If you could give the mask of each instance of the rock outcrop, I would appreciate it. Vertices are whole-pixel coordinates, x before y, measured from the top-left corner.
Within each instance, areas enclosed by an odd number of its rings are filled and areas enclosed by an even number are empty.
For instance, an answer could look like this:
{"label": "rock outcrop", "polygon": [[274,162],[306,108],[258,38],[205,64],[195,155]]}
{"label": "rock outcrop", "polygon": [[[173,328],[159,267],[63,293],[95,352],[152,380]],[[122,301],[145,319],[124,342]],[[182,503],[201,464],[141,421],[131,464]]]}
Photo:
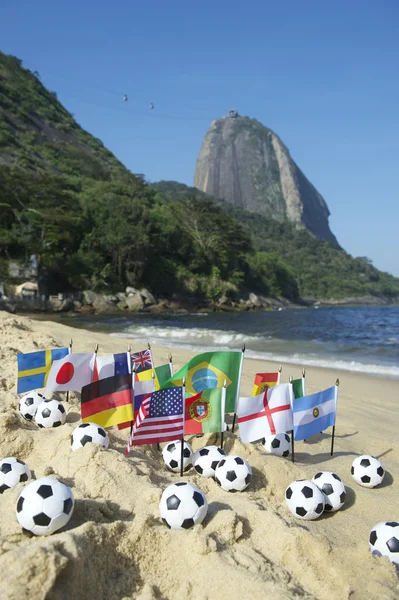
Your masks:
{"label": "rock outcrop", "polygon": [[302,172],[292,159],[287,148],[276,134],[256,120],[238,116],[234,110],[230,116],[214,121],[205,136],[195,169],[194,184],[196,188],[208,194],[226,201],[238,207],[282,221],[286,219],[307,229],[319,238],[337,244],[336,238],[330,230],[328,222],[329,210],[323,198]]}

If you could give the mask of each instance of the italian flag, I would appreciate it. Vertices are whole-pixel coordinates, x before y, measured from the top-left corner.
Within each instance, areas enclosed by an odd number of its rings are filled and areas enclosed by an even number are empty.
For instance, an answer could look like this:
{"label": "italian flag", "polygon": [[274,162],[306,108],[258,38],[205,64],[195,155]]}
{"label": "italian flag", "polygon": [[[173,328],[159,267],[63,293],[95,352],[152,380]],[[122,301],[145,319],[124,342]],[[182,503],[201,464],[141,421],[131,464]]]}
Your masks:
{"label": "italian flag", "polygon": [[224,420],[225,388],[214,388],[207,389],[200,393],[185,400],[185,415],[184,434],[196,434],[216,432],[222,432],[222,427]]}

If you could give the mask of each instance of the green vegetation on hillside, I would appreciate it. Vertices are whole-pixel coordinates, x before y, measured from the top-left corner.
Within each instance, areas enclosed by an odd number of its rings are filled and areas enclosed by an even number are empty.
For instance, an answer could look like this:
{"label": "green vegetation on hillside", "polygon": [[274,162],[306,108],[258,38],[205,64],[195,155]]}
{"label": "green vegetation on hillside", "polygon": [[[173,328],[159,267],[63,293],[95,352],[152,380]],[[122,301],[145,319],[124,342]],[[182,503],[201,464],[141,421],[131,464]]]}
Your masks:
{"label": "green vegetation on hillside", "polygon": [[236,300],[244,289],[272,296],[284,296],[296,301],[302,295],[327,298],[366,294],[399,295],[399,281],[359,259],[353,259],[343,251],[287,224],[283,224],[235,209],[196,190],[175,182],[161,182],[155,185],[148,185],[142,177],[133,175],[96,139],[82,129],[58,101],[55,94],[44,89],[38,75],[24,69],[18,59],[0,54],[0,282],[8,279],[7,264],[10,259],[25,261],[33,252],[40,257],[40,279],[48,293],[93,289],[110,293],[123,290],[127,285],[146,287],[159,296],[201,303],[218,300],[224,295]]}

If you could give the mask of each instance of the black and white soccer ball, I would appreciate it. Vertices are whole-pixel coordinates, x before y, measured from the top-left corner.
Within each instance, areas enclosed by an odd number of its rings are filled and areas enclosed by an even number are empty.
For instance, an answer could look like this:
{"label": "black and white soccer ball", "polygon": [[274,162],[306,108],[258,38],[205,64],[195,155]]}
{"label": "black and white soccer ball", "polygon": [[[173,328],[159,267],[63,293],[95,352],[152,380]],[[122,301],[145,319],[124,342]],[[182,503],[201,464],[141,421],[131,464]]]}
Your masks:
{"label": "black and white soccer ball", "polygon": [[248,462],[242,457],[234,455],[224,457],[219,463],[215,471],[215,480],[222,489],[233,492],[245,490],[248,486],[252,477],[252,470]]}
{"label": "black and white soccer ball", "polygon": [[387,556],[392,563],[399,565],[399,522],[390,521],[392,522],[380,522],[371,530],[369,538],[369,546],[372,554],[379,556]]}
{"label": "black and white soccer ball", "polygon": [[[168,443],[163,449],[162,452],[163,458],[166,465],[171,471],[176,472],[180,472],[181,468],[181,440],[177,440]],[[193,451],[191,446],[188,442],[184,441],[183,454],[183,470],[185,471],[189,469],[192,463],[192,459]]]}
{"label": "black and white soccer ball", "polygon": [[163,492],[159,506],[160,514],[163,521],[170,529],[188,529],[202,522],[207,514],[208,504],[205,494],[194,484],[180,481],[169,486]]}
{"label": "black and white soccer ball", "polygon": [[22,527],[36,535],[49,535],[54,533],[67,524],[72,515],[74,507],[74,500],[72,492],[70,488],[56,479],[51,477],[43,477],[29,483],[23,490],[20,495],[17,502],[16,512],[17,520]]}
{"label": "black and white soccer ball", "polygon": [[19,404],[19,408],[20,412],[24,419],[32,421],[35,416],[37,410],[40,403],[46,400],[45,396],[40,393],[36,391],[32,391],[20,399]]}
{"label": "black and white soccer ball", "polygon": [[105,430],[100,426],[94,423],[83,423],[77,426],[71,435],[71,449],[74,451],[83,447],[88,443],[92,443],[100,445],[107,449],[109,446],[109,437]]}
{"label": "black and white soccer ball", "polygon": [[289,435],[286,433],[281,433],[269,436],[268,436],[262,440],[262,444],[267,452],[278,456],[287,457],[289,456],[291,449],[291,441]]}
{"label": "black and white soccer ball", "polygon": [[66,421],[66,412],[64,407],[61,403],[54,399],[49,399],[43,401],[39,406],[36,413],[35,417],[35,421],[37,425],[41,428],[48,428],[57,427],[63,425]]}
{"label": "black and white soccer ball", "polygon": [[345,487],[340,477],[336,474],[332,472],[319,472],[312,478],[312,482],[316,484],[319,489],[325,494],[325,511],[334,512],[340,509],[345,502],[346,496],[346,492]]}
{"label": "black and white soccer ball", "polygon": [[216,446],[207,446],[202,448],[201,448],[194,453],[192,457],[192,461],[195,471],[200,475],[204,477],[215,477],[215,471],[220,461],[226,454],[224,450]]}
{"label": "black and white soccer ball", "polygon": [[7,489],[15,487],[19,483],[28,481],[31,477],[30,471],[26,464],[20,460],[14,457],[9,457],[0,461],[0,495]]}
{"label": "black and white soccer ball", "polygon": [[370,488],[373,488],[381,484],[385,475],[384,469],[381,463],[377,458],[367,455],[361,455],[363,456],[356,457],[351,466],[351,473],[353,478],[359,485]]}
{"label": "black and white soccer ball", "polygon": [[297,518],[305,520],[313,520],[318,518],[323,513],[325,506],[325,497],[323,493],[316,485],[316,484],[309,480],[296,480],[287,487],[285,493],[286,503],[291,513]]}

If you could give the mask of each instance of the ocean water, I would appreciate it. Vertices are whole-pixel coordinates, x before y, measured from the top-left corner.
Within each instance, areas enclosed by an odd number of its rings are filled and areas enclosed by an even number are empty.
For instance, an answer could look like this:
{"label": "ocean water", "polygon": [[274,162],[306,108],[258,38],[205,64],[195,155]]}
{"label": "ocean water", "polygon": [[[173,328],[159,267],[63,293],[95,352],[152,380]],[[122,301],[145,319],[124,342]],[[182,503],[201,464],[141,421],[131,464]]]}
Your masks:
{"label": "ocean water", "polygon": [[90,329],[124,337],[129,340],[133,349],[139,350],[141,345],[148,343],[189,349],[198,352],[214,350],[240,350],[245,345],[245,357],[293,363],[308,366],[318,366],[358,372],[392,378],[399,378],[399,307],[328,307],[251,312],[172,314],[148,315],[150,314],[111,316],[64,315],[59,320],[69,325]]}

